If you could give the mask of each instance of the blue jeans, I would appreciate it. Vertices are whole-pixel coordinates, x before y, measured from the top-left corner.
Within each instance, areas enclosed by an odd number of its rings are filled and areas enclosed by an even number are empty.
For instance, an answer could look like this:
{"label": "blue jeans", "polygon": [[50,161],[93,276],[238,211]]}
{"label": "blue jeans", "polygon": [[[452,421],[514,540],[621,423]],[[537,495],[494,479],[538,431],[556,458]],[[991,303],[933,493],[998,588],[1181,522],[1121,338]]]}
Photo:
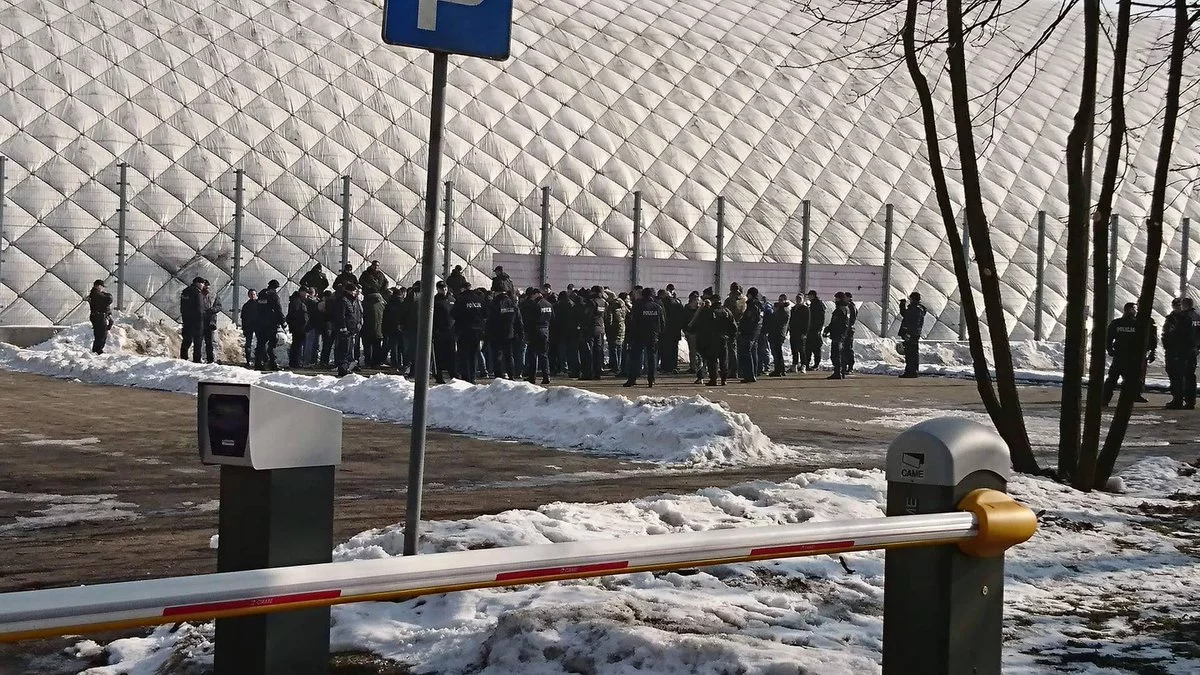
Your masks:
{"label": "blue jeans", "polygon": [[304,347],[301,358],[303,365],[310,366],[316,363],[320,342],[320,333],[314,329],[309,329],[306,334]]}

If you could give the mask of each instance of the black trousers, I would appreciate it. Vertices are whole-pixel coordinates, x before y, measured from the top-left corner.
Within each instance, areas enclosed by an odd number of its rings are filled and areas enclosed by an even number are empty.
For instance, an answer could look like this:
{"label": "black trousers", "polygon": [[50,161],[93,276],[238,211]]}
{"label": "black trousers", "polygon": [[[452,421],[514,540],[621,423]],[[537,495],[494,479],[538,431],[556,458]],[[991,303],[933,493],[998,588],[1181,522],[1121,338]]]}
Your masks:
{"label": "black trousers", "polygon": [[257,370],[269,366],[273,368],[277,366],[275,354],[275,348],[277,344],[277,338],[275,329],[274,327],[265,329],[260,328],[255,330],[255,342],[256,342],[254,366]]}
{"label": "black trousers", "polygon": [[842,345],[842,360],[843,374],[848,374],[853,368],[855,364],[853,347],[854,339],[854,330],[849,330],[844,339]]}
{"label": "black trousers", "polygon": [[458,377],[474,385],[477,375],[477,364],[482,336],[480,332],[470,331],[462,331],[457,334]]}
{"label": "black trousers", "polygon": [[725,382],[729,373],[727,357],[728,352],[727,345],[723,342],[713,345],[704,351],[704,358],[708,372],[708,377],[710,382],[714,382],[718,380]]}
{"label": "black trousers", "polygon": [[628,382],[636,382],[640,375],[643,365],[646,367],[647,381],[652,384],[655,382],[658,357],[658,345],[656,340],[635,339],[631,342],[630,363]]}
{"label": "black trousers", "polygon": [[296,332],[291,332],[292,339],[289,348],[288,356],[289,360],[289,367],[294,368],[300,367],[303,350],[305,345],[306,331]]}
{"label": "black trousers", "polygon": [[529,334],[528,340],[525,371],[528,378],[533,381],[536,373],[540,373],[544,380],[549,380],[550,366],[548,355],[549,341],[548,332],[536,331]]}
{"label": "black trousers", "polygon": [[807,335],[805,360],[808,368],[817,369],[820,363],[822,352],[822,346],[823,338],[820,331]]}
{"label": "black trousers", "polygon": [[581,370],[584,378],[591,379],[597,379],[601,377],[604,361],[605,342],[603,333],[592,333],[584,336],[582,353]]}
{"label": "black trousers", "polygon": [[803,334],[799,335],[791,334],[790,341],[792,352],[792,363],[793,367],[799,366],[802,360],[806,367],[808,362],[807,336]]}
{"label": "black trousers", "polygon": [[905,352],[904,351],[905,361],[905,375],[918,375],[920,362],[919,353],[919,344],[920,340],[917,338],[907,338],[903,341]]}
{"label": "black trousers", "polygon": [[490,363],[496,378],[507,378],[516,376],[514,345],[514,340],[510,338],[489,340],[490,354]]}
{"label": "black trousers", "polygon": [[356,359],[356,346],[358,337],[357,333],[343,333],[339,332],[336,336],[335,354],[334,358],[337,364],[339,376],[343,376],[353,371]]}
{"label": "black trousers", "polygon": [[[456,360],[456,343],[454,335],[434,335],[432,343],[435,379],[442,379],[442,372],[449,374],[452,378],[456,376],[457,371]],[[419,364],[415,355],[417,351],[415,345],[412,349],[414,356],[410,367],[415,377]],[[428,367],[428,363],[422,367]]]}
{"label": "black trousers", "polygon": [[101,354],[106,344],[109,330],[107,317],[103,316],[92,316],[90,319],[93,331],[93,338],[92,353]]}
{"label": "black trousers", "polygon": [[784,336],[768,336],[771,348],[772,358],[774,363],[772,372],[781,374],[785,372],[786,365],[784,361],[782,348],[784,343]]}
{"label": "black trousers", "polygon": [[180,358],[187,361],[189,352],[192,354],[192,360],[197,363],[201,362],[201,351],[203,339],[203,331],[201,326],[192,326],[185,324],[182,330],[182,340]]}
{"label": "black trousers", "polygon": [[830,335],[830,360],[835,374],[844,375],[846,366],[844,361],[845,339],[843,335]]}

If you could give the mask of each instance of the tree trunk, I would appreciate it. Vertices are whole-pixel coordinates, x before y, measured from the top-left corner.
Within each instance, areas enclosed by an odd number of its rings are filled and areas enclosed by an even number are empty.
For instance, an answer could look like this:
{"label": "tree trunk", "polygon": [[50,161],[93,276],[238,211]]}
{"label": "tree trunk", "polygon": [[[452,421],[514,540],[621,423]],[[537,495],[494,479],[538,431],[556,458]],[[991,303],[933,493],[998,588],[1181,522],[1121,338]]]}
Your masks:
{"label": "tree trunk", "polygon": [[[1147,239],[1144,273],[1140,292],[1135,344],[1141,345],[1148,343],[1162,248],[1162,225],[1171,160],[1179,111],[1183,66],[1190,26],[1187,0],[1174,0],[1174,25],[1170,56],[1161,140],[1152,190],[1150,213],[1146,221]],[[1122,390],[1110,429],[1099,458],[1094,485],[1103,489],[1111,475],[1126,433],[1135,398],[1140,394],[1143,377],[1139,362],[1138,367],[1128,371],[1132,376]]]}
{"label": "tree trunk", "polygon": [[997,429],[1001,429],[1004,422],[1004,413],[993,388],[986,354],[983,346],[978,315],[970,285],[968,263],[959,234],[941,155],[935,107],[929,83],[920,66],[915,39],[918,5],[918,0],[907,0],[905,18],[902,35],[903,49],[906,65],[919,99],[927,151],[935,193],[951,251],[955,274],[959,287],[966,290],[961,294],[964,320],[967,324],[969,345],[977,387],[984,406]]}
{"label": "tree trunk", "polygon": [[[1108,246],[1108,230],[1127,131],[1125,108],[1125,88],[1132,1],[1121,0],[1117,18],[1113,73],[1110,93],[1111,109],[1109,144],[1096,210],[1093,219],[1093,307],[1106,306],[1108,292]],[[1108,339],[1106,322],[1097,320],[1098,313],[1094,312],[1086,415],[1075,487],[1084,490],[1090,490],[1095,480],[1095,465],[1100,443],[1101,421],[1100,399],[1103,395],[1104,366]]]}
{"label": "tree trunk", "polygon": [[[1089,381],[1081,441],[1079,434],[1079,417],[1074,418],[1074,427],[1068,423],[1068,400],[1072,406],[1080,406],[1082,371],[1072,372],[1070,400],[1064,387],[1062,416],[1060,420],[1060,458],[1075,453],[1076,465],[1058,469],[1075,478],[1075,487],[1087,490],[1093,479],[1100,432],[1103,379],[1105,370],[1108,282],[1108,254],[1107,219],[1101,220],[1098,213],[1092,216],[1093,155],[1095,129],[1097,77],[1100,25],[1100,0],[1085,0],[1085,46],[1083,82],[1079,107],[1071,137],[1075,142],[1068,145],[1068,173],[1069,233],[1078,233],[1083,241],[1079,248],[1086,253],[1087,227],[1090,219],[1093,230],[1093,289]],[[1080,296],[1078,310],[1068,302],[1067,316],[1073,321],[1086,314],[1085,296]],[[1079,285],[1086,295],[1086,266],[1083,280]],[[1064,364],[1064,386],[1068,368]]]}
{"label": "tree trunk", "polygon": [[[948,40],[947,51],[952,103],[961,169],[967,227],[975,252],[989,333],[992,344],[1001,414],[1001,419],[993,419],[998,431],[1009,446],[1014,468],[1022,472],[1038,472],[1038,465],[1030,444],[1022,411],[1003,306],[1003,301],[986,214],[984,210],[979,176],[978,157],[973,135],[974,127],[966,64],[962,4],[961,0],[950,0],[947,4],[947,18]],[[969,286],[965,286],[964,297],[970,295]]]}

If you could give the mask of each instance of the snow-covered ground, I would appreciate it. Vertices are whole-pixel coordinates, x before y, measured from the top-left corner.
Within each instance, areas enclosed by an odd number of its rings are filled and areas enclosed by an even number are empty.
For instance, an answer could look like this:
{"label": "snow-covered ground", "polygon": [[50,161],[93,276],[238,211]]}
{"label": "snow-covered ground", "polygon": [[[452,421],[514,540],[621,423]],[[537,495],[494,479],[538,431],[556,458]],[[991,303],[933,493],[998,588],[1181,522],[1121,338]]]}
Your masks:
{"label": "snow-covered ground", "polygon": [[[335,651],[367,651],[410,666],[413,673],[629,674],[808,673],[824,675],[878,673],[882,637],[883,553],[863,553],[719,566],[692,573],[644,573],[581,581],[460,592],[395,603],[368,603],[334,607],[332,637]],[[1083,494],[1044,479],[1019,477],[1010,485],[1014,495],[1040,513],[1041,529],[1034,539],[1011,552],[1007,562],[1004,673],[1200,673],[1195,643],[1200,599],[1200,552],[1196,523],[1200,499],[1200,478],[1193,467],[1165,458],[1152,458],[1123,471],[1124,494]],[[513,511],[461,521],[427,523],[423,535],[425,553],[881,515],[886,484],[880,471],[825,470],[778,483],[755,482],[683,495],[664,495],[615,504],[552,503],[533,511]],[[103,648],[88,640],[77,645],[83,655],[106,655],[111,665],[86,671],[90,675],[148,675],[170,659],[203,666],[212,660],[212,624],[155,629],[148,637],[119,640]],[[335,549],[337,561],[399,555],[403,531],[396,526],[361,533]]]}
{"label": "snow-covered ground", "polygon": [[[806,450],[774,443],[746,416],[700,397],[643,397],[633,400],[620,396],[607,396],[576,388],[499,380],[477,386],[457,381],[430,389],[428,423],[435,428],[496,438],[516,440],[622,458],[673,465],[766,464],[797,459]],[[400,376],[386,375],[334,377],[280,372],[265,374],[235,366],[193,363],[173,357],[178,351],[179,340],[175,326],[122,316],[116,323],[105,354],[90,354],[91,328],[85,324],[74,326],[41,345],[23,350],[0,343],[0,368],[77,379],[84,382],[138,387],[194,394],[200,381],[253,383],[360,416],[399,423],[410,423],[414,383]],[[218,334],[219,351],[232,361],[240,359],[240,334],[228,327]]]}

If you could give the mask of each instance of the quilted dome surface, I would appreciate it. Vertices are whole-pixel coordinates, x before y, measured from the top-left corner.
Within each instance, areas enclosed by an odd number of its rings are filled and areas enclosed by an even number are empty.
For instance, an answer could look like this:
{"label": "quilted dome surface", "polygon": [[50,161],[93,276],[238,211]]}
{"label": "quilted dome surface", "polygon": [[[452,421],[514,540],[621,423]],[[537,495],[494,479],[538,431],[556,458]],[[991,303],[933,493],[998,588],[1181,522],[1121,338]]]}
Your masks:
{"label": "quilted dome surface", "polygon": [[[333,268],[341,261],[341,176],[350,175],[350,262],[378,259],[389,276],[408,283],[419,276],[431,56],[380,42],[381,2],[351,0],[0,0],[0,154],[7,158],[0,278],[0,324],[78,320],[91,279],[111,277],[118,251],[119,163],[127,163],[126,308],[176,316],[178,291],[196,274],[208,277],[232,306],[234,169],[245,171],[242,286],[256,289],[272,278],[295,282],[314,261]],[[894,297],[920,290],[936,321],[933,338],[957,334],[958,292],[931,188],[914,95],[903,70],[882,79],[853,59],[824,62],[849,44],[834,28],[819,26],[791,0],[733,3],[697,0],[516,0],[513,59],[500,63],[451,57],[443,168],[454,185],[453,264],[465,264],[477,280],[490,274],[493,253],[534,253],[539,249],[541,186],[551,187],[551,255],[629,256],[632,239],[632,191],[643,192],[643,257],[712,260],[716,253],[716,196],[726,196],[726,259],[752,263],[799,262],[802,200],[812,200],[811,262],[881,265],[886,203],[895,205]],[[1028,338],[1032,332],[1037,211],[1048,212],[1044,319],[1049,338],[1061,337],[1066,195],[1063,149],[1078,93],[1082,32],[1066,24],[1001,94],[992,123],[979,127],[984,189],[1013,338]],[[1137,293],[1158,130],[1152,119],[1162,101],[1166,78],[1153,76],[1128,99],[1133,134],[1124,186],[1119,199],[1119,303]],[[1060,4],[1037,2],[1011,18],[1008,30],[970,56],[976,92],[999,80],[1037,38]],[[1200,216],[1200,195],[1179,183],[1169,195],[1159,308],[1178,290],[1183,216]],[[1200,163],[1200,113],[1191,109],[1179,123],[1177,164]],[[1143,24],[1132,39],[1133,69],[1150,64],[1162,25]],[[878,326],[878,301],[866,302],[863,321]]]}

